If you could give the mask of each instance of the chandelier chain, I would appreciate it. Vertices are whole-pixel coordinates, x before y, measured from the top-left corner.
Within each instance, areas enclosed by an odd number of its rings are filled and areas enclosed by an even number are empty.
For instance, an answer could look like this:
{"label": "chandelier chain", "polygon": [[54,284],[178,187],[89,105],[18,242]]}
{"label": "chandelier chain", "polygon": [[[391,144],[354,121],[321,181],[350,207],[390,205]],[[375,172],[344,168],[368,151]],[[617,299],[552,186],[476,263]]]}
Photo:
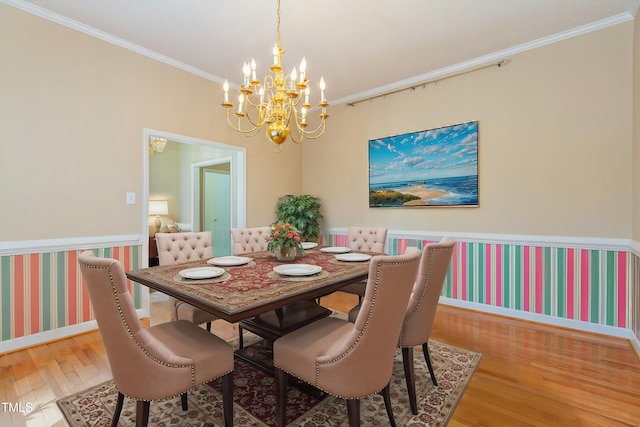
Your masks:
{"label": "chandelier chain", "polygon": [[277,0],[277,45],[279,50],[282,51],[281,43],[280,28],[281,19],[280,16],[280,0]]}

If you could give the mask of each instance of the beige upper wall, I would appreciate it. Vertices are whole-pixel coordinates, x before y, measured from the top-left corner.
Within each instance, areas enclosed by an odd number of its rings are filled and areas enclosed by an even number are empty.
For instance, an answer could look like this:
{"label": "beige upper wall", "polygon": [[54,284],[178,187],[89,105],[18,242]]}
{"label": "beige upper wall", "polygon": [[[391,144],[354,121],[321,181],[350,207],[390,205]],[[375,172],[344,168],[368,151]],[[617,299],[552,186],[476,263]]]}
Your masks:
{"label": "beige upper wall", "polygon": [[[321,139],[306,144],[303,155],[304,175],[304,192],[321,197],[326,227],[343,227],[354,224],[387,226],[391,229],[621,238],[631,237],[632,181],[632,55],[633,23],[629,22],[525,52],[510,58],[507,66],[491,68],[348,107],[344,105],[333,107],[327,133]],[[479,208],[368,208],[368,140],[479,119]]]}
{"label": "beige upper wall", "polygon": [[[385,225],[393,229],[609,237],[640,239],[640,185],[631,186],[639,181],[639,137],[631,122],[639,119],[632,95],[638,93],[638,77],[633,77],[633,51],[638,63],[638,23],[623,24],[519,54],[506,67],[488,69],[358,105],[331,107],[328,131],[321,139],[304,143],[303,148],[290,144],[279,155],[260,137],[246,139],[229,130],[217,102],[222,90],[217,84],[0,3],[0,25],[4,36],[0,40],[0,123],[5,151],[0,160],[2,241],[139,233],[142,229],[142,204],[125,205],[125,192],[133,191],[142,196],[143,127],[247,148],[247,226],[270,223],[278,196],[303,192],[321,196],[326,227],[342,227],[351,224]],[[477,119],[480,123],[480,208],[368,209],[367,143],[369,139]]]}
{"label": "beige upper wall", "polygon": [[[222,91],[219,85],[122,48],[0,3],[0,26],[3,36],[0,40],[0,120],[3,154],[0,158],[0,198],[0,223],[5,224],[0,239],[6,241],[139,233],[143,230],[142,205],[143,183],[142,168],[145,149],[142,144],[143,129],[148,128],[247,148],[247,225],[261,225],[273,220],[277,198],[284,194],[301,192],[301,147],[288,144],[280,155],[260,136],[248,140],[230,130],[219,104]],[[138,198],[136,205],[125,205],[125,193],[135,191]]]}

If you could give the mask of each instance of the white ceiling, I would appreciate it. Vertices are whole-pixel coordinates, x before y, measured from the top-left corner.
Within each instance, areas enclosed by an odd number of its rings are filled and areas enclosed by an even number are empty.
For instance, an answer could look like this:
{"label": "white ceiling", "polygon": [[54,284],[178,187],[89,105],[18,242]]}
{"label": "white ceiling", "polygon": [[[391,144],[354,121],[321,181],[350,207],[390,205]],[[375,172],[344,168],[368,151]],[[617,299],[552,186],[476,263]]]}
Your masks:
{"label": "white ceiling", "polygon": [[[638,9],[639,0],[281,0],[281,43],[286,52],[282,60],[287,74],[305,56],[308,64],[307,75],[315,88],[322,74],[327,84],[327,96],[330,103],[350,102],[432,79],[459,70],[498,61],[525,49],[633,19]],[[271,52],[276,39],[276,0],[0,0],[11,5],[164,61],[220,83],[226,78],[235,86],[241,82],[243,62],[255,57],[259,76],[265,75],[272,60]]]}

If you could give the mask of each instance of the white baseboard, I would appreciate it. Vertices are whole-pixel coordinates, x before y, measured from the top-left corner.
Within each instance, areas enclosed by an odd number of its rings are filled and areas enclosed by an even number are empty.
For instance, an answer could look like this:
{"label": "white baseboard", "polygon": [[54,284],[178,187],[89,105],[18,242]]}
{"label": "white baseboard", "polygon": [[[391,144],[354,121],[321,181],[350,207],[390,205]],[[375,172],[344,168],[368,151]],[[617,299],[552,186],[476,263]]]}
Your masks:
{"label": "white baseboard", "polygon": [[640,343],[639,338],[632,334],[632,338],[631,338],[630,342],[638,358],[640,359]]}
{"label": "white baseboard", "polygon": [[[98,326],[96,320],[91,320],[80,324],[63,327],[52,330],[0,342],[0,355],[25,348],[39,345],[87,332],[97,330]],[[136,309],[139,318],[149,317],[149,310]]]}
{"label": "white baseboard", "polygon": [[440,303],[447,305],[478,311],[491,314],[495,314],[517,319],[529,321],[547,325],[561,327],[586,332],[594,333],[626,339],[633,341],[639,342],[630,329],[609,326],[569,319],[565,319],[552,316],[526,312],[518,310],[459,300],[441,296]]}

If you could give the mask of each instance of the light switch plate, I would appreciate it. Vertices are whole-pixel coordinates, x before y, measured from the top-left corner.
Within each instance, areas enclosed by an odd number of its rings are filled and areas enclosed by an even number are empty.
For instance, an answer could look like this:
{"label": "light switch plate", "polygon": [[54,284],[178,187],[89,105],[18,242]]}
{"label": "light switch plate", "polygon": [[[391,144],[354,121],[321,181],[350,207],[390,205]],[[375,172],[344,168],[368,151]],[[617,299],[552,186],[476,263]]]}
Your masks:
{"label": "light switch plate", "polygon": [[132,205],[136,203],[136,196],[135,192],[127,192],[126,195],[126,203],[130,205]]}

